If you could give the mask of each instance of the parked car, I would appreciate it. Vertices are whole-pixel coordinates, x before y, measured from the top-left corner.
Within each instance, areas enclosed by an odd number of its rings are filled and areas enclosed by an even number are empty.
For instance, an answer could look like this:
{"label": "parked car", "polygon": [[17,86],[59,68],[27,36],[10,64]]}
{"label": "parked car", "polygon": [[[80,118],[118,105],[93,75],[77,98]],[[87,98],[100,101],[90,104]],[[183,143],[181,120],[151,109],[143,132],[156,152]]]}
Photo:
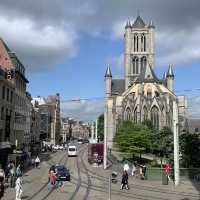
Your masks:
{"label": "parked car", "polygon": [[63,165],[58,165],[54,168],[56,168],[56,171],[57,173],[60,177],[62,181],[70,181],[70,172],[68,168],[67,168]]}

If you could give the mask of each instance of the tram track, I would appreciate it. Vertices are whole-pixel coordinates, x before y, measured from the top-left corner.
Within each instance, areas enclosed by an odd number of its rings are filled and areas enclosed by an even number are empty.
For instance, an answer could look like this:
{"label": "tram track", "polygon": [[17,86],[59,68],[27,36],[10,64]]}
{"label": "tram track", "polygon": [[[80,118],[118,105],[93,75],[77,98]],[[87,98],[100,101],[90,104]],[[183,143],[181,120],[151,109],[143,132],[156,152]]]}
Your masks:
{"label": "tram track", "polygon": [[[159,197],[159,193],[161,196],[163,193],[173,195],[177,195],[183,198],[187,198],[189,197],[196,198],[199,200],[199,195],[196,195],[192,193],[188,193],[171,191],[159,188],[160,189],[155,189],[154,187],[148,186],[143,186],[135,184],[130,184],[131,188],[133,188],[139,191],[147,191],[157,193]],[[82,157],[82,162],[85,167],[84,168],[84,172],[82,169],[81,172],[86,174],[86,175],[90,177],[90,189],[92,190],[101,188],[102,190],[102,192],[107,192],[108,189],[105,187],[95,185],[91,184],[91,178],[97,179],[97,180],[101,181],[108,182],[108,178],[104,176],[98,174],[94,172],[87,168],[84,162],[83,158]],[[144,196],[144,198],[148,197],[148,200],[150,196],[149,195],[145,196],[143,195],[135,194],[128,192],[126,192],[126,194],[131,195],[137,195],[139,198],[139,196],[143,198]],[[119,190],[112,189],[113,194],[116,194],[121,195],[121,192],[117,191]],[[150,197],[153,199],[160,199],[167,200],[169,199],[163,198],[158,198],[154,196]],[[82,183],[86,185],[88,188],[88,182],[82,181]],[[118,181],[121,181],[119,178]],[[74,176],[73,178],[75,178]]]}
{"label": "tram track", "polygon": [[[43,187],[41,187],[28,198],[28,200],[32,200],[33,199],[43,192],[45,191],[43,190],[47,187],[48,183],[48,180],[46,183],[41,186]],[[48,160],[48,166],[55,165],[56,163],[60,164],[64,159],[65,157],[66,159],[66,154],[64,154],[59,160],[58,162],[55,162],[52,157],[49,162]],[[44,200],[48,198],[54,190],[55,189],[51,189],[41,200]],[[48,178],[48,175],[47,176]]]}

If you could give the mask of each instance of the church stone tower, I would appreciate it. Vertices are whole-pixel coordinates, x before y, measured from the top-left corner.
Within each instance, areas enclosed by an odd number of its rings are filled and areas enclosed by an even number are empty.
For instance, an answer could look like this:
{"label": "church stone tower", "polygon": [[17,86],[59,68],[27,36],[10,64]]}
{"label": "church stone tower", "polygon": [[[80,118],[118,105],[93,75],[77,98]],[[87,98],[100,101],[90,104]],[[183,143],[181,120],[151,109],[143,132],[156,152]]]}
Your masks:
{"label": "church stone tower", "polygon": [[134,84],[133,83],[140,74],[143,68],[148,64],[150,65],[153,70],[154,68],[154,56],[155,52],[154,47],[154,30],[155,28],[152,22],[152,20],[147,26],[144,22],[143,20],[139,15],[134,22],[132,25],[129,20],[125,27],[124,44],[125,48],[124,55],[125,85],[125,89],[127,89],[130,85]]}

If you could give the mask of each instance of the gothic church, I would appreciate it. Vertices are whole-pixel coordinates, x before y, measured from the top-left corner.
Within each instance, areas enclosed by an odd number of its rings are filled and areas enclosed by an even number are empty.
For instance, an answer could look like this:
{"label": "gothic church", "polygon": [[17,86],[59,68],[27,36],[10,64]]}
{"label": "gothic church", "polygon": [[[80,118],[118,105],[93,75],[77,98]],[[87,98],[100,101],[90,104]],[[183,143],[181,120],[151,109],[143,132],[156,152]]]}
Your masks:
{"label": "gothic church", "polygon": [[105,75],[105,109],[104,113],[105,123],[104,130],[107,134],[107,142],[109,147],[111,148],[113,139],[116,133],[117,127],[125,120],[130,120],[136,123],[140,123],[146,120],[151,120],[154,127],[158,130],[162,129],[164,127],[168,127],[172,128],[173,124],[173,101],[177,102],[178,107],[179,131],[184,131],[186,124],[187,101],[185,96],[176,96],[173,89],[174,79],[174,75],[172,65],[169,64],[168,71],[163,74],[163,79],[159,79],[154,72],[155,64],[155,54],[154,35],[155,27],[153,23],[151,22],[147,25],[139,15],[133,23],[128,21],[125,27],[124,42],[124,79],[113,79],[110,68],[108,66]]}

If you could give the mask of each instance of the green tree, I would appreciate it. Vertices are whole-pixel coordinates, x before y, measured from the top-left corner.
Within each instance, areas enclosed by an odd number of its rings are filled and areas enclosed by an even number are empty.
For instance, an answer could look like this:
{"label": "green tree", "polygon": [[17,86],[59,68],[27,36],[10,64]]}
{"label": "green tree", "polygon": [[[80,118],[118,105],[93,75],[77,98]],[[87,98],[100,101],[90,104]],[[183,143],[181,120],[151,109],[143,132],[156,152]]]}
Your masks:
{"label": "green tree", "polygon": [[98,128],[97,126],[98,134],[98,138],[101,140],[99,141],[103,141],[104,137],[104,114],[101,114],[98,118]]}
{"label": "green tree", "polygon": [[182,155],[182,163],[184,167],[200,167],[200,134],[198,133],[191,134],[187,133],[181,135],[179,140],[180,144],[180,151]]}
{"label": "green tree", "polygon": [[120,151],[127,153],[133,153],[131,154],[138,153],[141,155],[141,154],[146,151],[147,147],[148,149],[150,145],[151,130],[146,126],[141,124],[135,124],[129,121],[124,121],[122,125],[119,128],[117,132],[114,140],[117,144],[118,148],[119,146]]}

